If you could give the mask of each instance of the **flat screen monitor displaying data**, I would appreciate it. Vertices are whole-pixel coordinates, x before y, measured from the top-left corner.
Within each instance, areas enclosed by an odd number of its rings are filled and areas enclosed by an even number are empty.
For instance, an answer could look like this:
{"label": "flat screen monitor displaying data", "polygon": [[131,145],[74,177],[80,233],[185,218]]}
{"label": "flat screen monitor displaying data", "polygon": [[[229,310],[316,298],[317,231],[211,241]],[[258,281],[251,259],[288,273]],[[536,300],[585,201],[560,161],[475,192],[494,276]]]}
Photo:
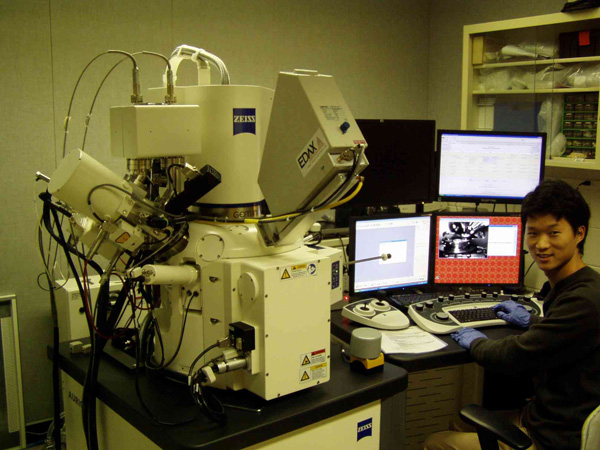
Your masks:
{"label": "flat screen monitor displaying data", "polygon": [[429,270],[431,245],[431,230],[432,218],[428,215],[352,217],[350,221],[350,233],[349,256],[352,261],[357,261],[378,257],[382,255],[390,255],[386,260],[380,258],[362,262],[358,262],[349,266],[350,283],[350,294],[379,290],[390,290],[412,286],[427,284],[429,279]]}
{"label": "flat screen monitor displaying data", "polygon": [[523,263],[522,244],[522,226],[520,216],[515,214],[491,213],[482,214],[478,213],[447,213],[435,215],[434,249],[433,254],[433,285],[487,285],[516,286],[521,284]]}
{"label": "flat screen monitor displaying data", "polygon": [[404,205],[436,201],[437,195],[437,178],[435,148],[435,120],[357,119],[356,121],[368,145],[365,153],[370,165],[360,174],[366,178],[360,193],[347,205],[357,207]]}
{"label": "flat screen monitor displaying data", "polygon": [[451,202],[480,202],[521,203],[526,194],[533,190],[543,178],[546,133],[540,133],[453,130],[438,130],[439,181],[438,186],[439,200]]}

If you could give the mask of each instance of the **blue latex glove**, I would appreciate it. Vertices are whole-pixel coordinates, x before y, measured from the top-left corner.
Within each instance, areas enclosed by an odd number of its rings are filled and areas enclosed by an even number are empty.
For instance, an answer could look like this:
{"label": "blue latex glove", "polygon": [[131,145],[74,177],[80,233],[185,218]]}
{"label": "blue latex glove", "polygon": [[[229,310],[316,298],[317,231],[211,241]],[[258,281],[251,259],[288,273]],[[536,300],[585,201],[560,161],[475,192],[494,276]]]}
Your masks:
{"label": "blue latex glove", "polygon": [[462,328],[455,332],[451,334],[451,337],[462,347],[469,350],[473,341],[479,338],[483,338],[487,339],[487,336],[479,331],[472,328]]}
{"label": "blue latex glove", "polygon": [[493,307],[494,310],[499,318],[505,320],[507,323],[521,327],[526,329],[530,324],[530,313],[521,305],[512,300],[507,300]]}

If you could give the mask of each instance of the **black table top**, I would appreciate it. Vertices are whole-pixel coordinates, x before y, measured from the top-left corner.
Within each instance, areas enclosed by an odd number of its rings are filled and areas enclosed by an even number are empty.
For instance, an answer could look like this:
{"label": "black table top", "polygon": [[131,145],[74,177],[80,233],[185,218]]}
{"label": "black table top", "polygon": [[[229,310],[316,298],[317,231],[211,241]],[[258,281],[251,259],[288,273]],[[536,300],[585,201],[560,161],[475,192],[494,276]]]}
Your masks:
{"label": "black table top", "polygon": [[[105,357],[100,366],[97,397],[163,449],[222,449],[241,448],[258,443],[381,399],[387,398],[405,390],[407,386],[407,372],[402,368],[386,363],[383,371],[366,375],[350,370],[349,365],[341,357],[339,345],[331,345],[331,374],[329,382],[264,403],[260,413],[226,407],[228,422],[223,426],[217,425],[201,414],[189,424],[174,426],[161,425],[152,420],[144,410],[136,394],[134,372]],[[199,410],[190,397],[186,386],[166,379],[157,373],[148,374],[140,370],[140,389],[145,403],[159,420],[170,422],[180,422],[197,415]],[[90,355],[70,354],[67,342],[59,346],[59,367],[78,382],[83,383]],[[49,346],[48,355],[52,359],[52,352]],[[244,392],[231,394],[244,396]]]}
{"label": "black table top", "polygon": [[[410,372],[419,371],[473,362],[470,352],[461,347],[448,335],[436,335],[448,345],[437,351],[419,354],[397,353],[385,355],[385,360],[395,365],[402,367]],[[331,331],[334,336],[344,342],[349,343],[352,331],[356,328],[365,326],[351,321],[341,315],[341,309],[336,309],[331,311]],[[507,326],[496,326],[479,329],[490,339],[500,339],[506,336],[516,334],[522,334],[525,330]],[[411,325],[415,325],[411,318]]]}

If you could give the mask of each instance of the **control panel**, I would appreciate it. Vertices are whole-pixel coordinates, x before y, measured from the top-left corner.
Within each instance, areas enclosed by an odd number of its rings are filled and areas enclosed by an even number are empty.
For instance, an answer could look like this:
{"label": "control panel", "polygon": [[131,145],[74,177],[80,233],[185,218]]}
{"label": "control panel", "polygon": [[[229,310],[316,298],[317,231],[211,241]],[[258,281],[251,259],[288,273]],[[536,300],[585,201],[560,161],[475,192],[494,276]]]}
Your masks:
{"label": "control panel", "polygon": [[342,316],[360,324],[375,328],[387,330],[397,330],[409,327],[410,322],[407,316],[402,312],[392,306],[386,301],[373,298],[368,298],[344,306],[342,310]]}
{"label": "control panel", "polygon": [[409,315],[419,327],[426,331],[436,334],[448,334],[464,327],[478,328],[499,325],[506,325],[505,321],[498,318],[492,308],[503,301],[512,300],[523,305],[532,315],[542,315],[542,303],[535,297],[501,294],[496,292],[490,293],[484,293],[478,294],[472,294],[466,293],[462,295],[440,295],[435,299],[430,299],[411,304],[408,308]]}

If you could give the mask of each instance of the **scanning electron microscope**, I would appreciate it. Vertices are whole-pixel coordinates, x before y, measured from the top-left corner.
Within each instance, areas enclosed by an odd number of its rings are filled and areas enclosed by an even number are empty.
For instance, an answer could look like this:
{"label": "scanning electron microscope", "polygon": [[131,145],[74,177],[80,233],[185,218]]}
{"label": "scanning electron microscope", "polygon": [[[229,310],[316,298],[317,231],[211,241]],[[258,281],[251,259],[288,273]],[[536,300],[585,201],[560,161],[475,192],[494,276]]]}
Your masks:
{"label": "scanning electron microscope", "polygon": [[[103,279],[116,272],[128,282],[142,284],[153,294],[151,310],[145,321],[154,321],[161,335],[153,334],[153,364],[168,370],[222,389],[246,389],[268,401],[330,380],[330,304],[342,298],[342,252],[336,249],[307,247],[305,237],[320,211],[340,204],[359,190],[363,180],[358,175],[368,164],[364,151],[367,145],[333,78],[308,69],[279,73],[275,90],[256,86],[231,85],[225,64],[216,56],[195,47],[179,46],[171,56],[162,86],[131,97],[134,104],[110,108],[110,142],[112,156],[128,162],[125,178],[118,175],[78,148],[67,155],[49,179],[48,191],[54,201],[70,214],[71,238],[85,245],[89,259],[101,254],[109,262]],[[177,66],[186,59],[197,63],[198,86],[176,86]],[[219,71],[220,83],[210,84],[211,66]]]}

